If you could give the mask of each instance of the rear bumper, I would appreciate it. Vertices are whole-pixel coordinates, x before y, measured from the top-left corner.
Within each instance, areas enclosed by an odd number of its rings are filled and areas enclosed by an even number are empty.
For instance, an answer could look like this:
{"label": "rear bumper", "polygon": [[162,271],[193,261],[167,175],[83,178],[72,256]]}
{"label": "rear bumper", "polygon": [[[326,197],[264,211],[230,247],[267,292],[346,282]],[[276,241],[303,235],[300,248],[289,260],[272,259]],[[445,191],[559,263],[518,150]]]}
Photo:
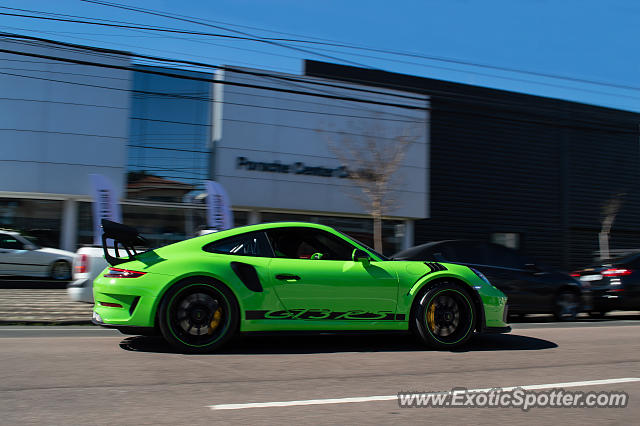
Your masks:
{"label": "rear bumper", "polygon": [[95,302],[94,301],[93,296],[93,290],[90,279],[81,279],[72,282],[68,284],[67,289],[67,293],[69,297],[72,301],[91,303]]}
{"label": "rear bumper", "polygon": [[[621,287],[620,289],[606,289],[593,291],[592,296],[591,311],[603,311],[620,310],[631,309],[631,307],[627,306],[629,297]],[[616,290],[623,290],[621,291],[614,291]]]}
{"label": "rear bumper", "polygon": [[149,273],[143,277],[132,279],[119,279],[100,276],[93,282],[93,295],[95,300],[94,309],[94,323],[102,326],[115,328],[126,327],[155,327],[155,311],[157,295],[154,277]]}

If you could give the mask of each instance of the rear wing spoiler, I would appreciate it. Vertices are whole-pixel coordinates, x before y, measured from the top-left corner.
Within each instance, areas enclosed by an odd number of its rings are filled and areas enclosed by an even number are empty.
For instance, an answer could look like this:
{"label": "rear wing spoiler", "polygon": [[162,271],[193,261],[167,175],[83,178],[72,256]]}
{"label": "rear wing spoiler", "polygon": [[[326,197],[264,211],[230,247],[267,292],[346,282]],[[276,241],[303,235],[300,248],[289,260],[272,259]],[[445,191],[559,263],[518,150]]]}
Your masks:
{"label": "rear wing spoiler", "polygon": [[[133,260],[133,257],[138,254],[134,246],[147,245],[147,240],[141,236],[135,228],[105,219],[102,219],[101,223],[103,231],[102,238],[102,246],[105,258],[108,263],[113,266]],[[115,257],[109,254],[107,239],[113,240],[113,249],[115,253]],[[119,252],[119,246],[121,246],[127,254],[128,258],[121,258]]]}

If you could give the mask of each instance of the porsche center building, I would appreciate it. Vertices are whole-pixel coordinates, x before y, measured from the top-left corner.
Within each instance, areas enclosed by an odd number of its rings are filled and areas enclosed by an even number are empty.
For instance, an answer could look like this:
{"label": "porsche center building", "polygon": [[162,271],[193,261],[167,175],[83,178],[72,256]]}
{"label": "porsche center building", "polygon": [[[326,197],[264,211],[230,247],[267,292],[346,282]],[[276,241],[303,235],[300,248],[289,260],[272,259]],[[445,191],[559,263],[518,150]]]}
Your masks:
{"label": "porsche center building", "polygon": [[[54,60],[4,53],[0,61],[22,71],[0,76],[0,84],[6,96],[0,102],[2,126],[0,144],[0,227],[18,230],[46,245],[72,250],[94,241],[93,204],[90,174],[102,174],[114,186],[124,222],[136,227],[157,245],[186,238],[207,227],[204,181],[210,179],[222,184],[229,196],[236,225],[283,220],[302,220],[329,224],[372,245],[372,223],[366,187],[354,177],[363,172],[374,173],[391,170],[383,155],[402,145],[384,191],[384,251],[390,253],[413,244],[413,223],[429,216],[429,97],[309,77],[266,73],[260,70],[226,69],[215,74],[133,65],[125,52],[97,52],[66,46],[3,38],[3,48],[22,53],[62,58]],[[73,61],[117,64],[131,70],[96,67]]]}

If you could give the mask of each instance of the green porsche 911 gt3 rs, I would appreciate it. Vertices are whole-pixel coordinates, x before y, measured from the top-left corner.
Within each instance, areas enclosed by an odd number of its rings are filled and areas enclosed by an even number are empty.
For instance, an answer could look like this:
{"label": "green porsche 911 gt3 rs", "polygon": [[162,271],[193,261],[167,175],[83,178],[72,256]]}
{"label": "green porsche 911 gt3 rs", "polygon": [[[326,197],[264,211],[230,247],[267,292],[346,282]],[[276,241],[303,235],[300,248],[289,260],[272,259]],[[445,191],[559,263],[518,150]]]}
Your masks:
{"label": "green porsche 911 gt3 rs", "polygon": [[[428,346],[440,349],[456,348],[466,342],[474,332],[507,332],[511,329],[506,323],[506,296],[496,288],[479,272],[464,266],[443,263],[390,260],[361,243],[327,226],[295,222],[252,225],[209,234],[140,253],[133,248],[145,241],[133,228],[103,220],[103,244],[106,259],[111,265],[94,282],[94,323],[119,329],[126,334],[146,334],[157,330],[172,345],[183,352],[203,352],[215,350],[239,332],[272,331],[408,330],[414,331]],[[108,239],[113,239],[115,248],[123,247],[128,256],[120,257],[118,251],[107,250]]]}

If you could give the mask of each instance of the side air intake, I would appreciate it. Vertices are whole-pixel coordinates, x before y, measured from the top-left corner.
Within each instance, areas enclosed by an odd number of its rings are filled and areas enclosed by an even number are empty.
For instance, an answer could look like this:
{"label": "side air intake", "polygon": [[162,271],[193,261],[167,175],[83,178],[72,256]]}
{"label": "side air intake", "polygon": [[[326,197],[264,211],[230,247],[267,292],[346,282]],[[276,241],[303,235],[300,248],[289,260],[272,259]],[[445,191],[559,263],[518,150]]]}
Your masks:
{"label": "side air intake", "polygon": [[447,269],[446,267],[439,263],[435,262],[424,262],[426,263],[424,264],[430,268],[432,273],[435,272],[446,271]]}

